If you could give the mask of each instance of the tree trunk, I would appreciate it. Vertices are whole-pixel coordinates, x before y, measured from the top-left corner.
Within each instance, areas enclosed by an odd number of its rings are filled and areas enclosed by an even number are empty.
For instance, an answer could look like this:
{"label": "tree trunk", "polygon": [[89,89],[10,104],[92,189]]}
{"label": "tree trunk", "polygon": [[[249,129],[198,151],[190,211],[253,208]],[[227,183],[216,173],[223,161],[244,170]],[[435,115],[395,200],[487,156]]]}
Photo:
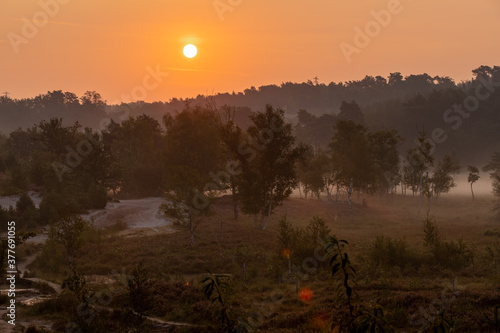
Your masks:
{"label": "tree trunk", "polygon": [[299,194],[299,195],[300,200],[302,198],[301,187],[299,182],[298,186]]}
{"label": "tree trunk", "polygon": [[[428,197],[427,213],[426,215],[428,220],[429,216],[429,215],[431,207],[431,197]],[[437,197],[436,198],[437,200]]]}
{"label": "tree trunk", "polygon": [[190,247],[192,250],[194,243],[194,226],[191,216],[189,222],[190,238]]}
{"label": "tree trunk", "polygon": [[421,174],[419,188],[419,202],[418,213],[417,220],[420,221],[420,214],[422,202],[422,189],[423,175],[423,171]]}
{"label": "tree trunk", "polygon": [[473,185],[471,182],[471,190],[473,202],[475,201],[475,198],[473,190]]}
{"label": "tree trunk", "polygon": [[70,256],[68,256],[69,266],[69,272],[71,278],[73,275],[72,257]]}
{"label": "tree trunk", "polygon": [[271,189],[270,198],[269,206],[266,221],[263,227],[262,226],[262,230],[265,230],[269,221],[270,215],[271,215],[272,207],[273,193],[273,189]]}
{"label": "tree trunk", "polygon": [[247,287],[246,286],[246,264],[244,261],[243,266],[243,288]]}
{"label": "tree trunk", "polygon": [[348,192],[348,200],[350,216],[350,220],[352,223],[353,219],[353,215],[352,204],[351,198],[353,186],[353,178],[351,178],[350,182],[350,186]]}
{"label": "tree trunk", "polygon": [[232,192],[233,206],[234,216],[234,220],[238,220],[239,213],[238,208],[238,202],[236,194],[236,188],[233,184],[232,186]]}

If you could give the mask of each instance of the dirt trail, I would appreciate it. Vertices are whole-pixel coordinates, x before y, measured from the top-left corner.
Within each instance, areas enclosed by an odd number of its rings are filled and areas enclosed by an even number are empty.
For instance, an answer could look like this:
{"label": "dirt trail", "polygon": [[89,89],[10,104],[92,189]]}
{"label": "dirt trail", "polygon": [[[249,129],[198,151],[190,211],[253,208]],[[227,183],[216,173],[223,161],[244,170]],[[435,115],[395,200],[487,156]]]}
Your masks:
{"label": "dirt trail", "polygon": [[[142,235],[146,233],[169,232],[175,231],[170,227],[172,223],[164,218],[159,213],[159,207],[163,202],[163,198],[144,198],[146,199],[123,200],[118,203],[108,203],[106,209],[93,211],[83,216],[85,218],[94,218],[94,226],[98,228],[103,228],[110,227],[118,223],[122,223],[126,225],[126,229],[119,233],[127,236]],[[24,278],[24,273],[28,271],[27,267],[33,262],[39,253],[34,253],[26,258],[22,262],[18,262],[17,270],[21,273],[20,277],[33,282],[46,283],[55,290],[58,295],[63,291],[60,285],[40,278]],[[31,292],[27,291],[15,301],[32,304],[42,299],[46,299],[52,296],[42,294],[36,290],[32,290]],[[155,318],[147,317],[147,319],[153,322],[157,327],[168,329],[177,326],[192,326],[191,324],[170,322]],[[8,207],[10,205],[16,206],[17,196],[11,196],[9,197],[0,197],[0,206]],[[26,326],[33,324],[49,328],[51,323],[38,321],[26,321],[16,318],[16,323]],[[32,243],[39,244],[43,243],[47,238],[47,233],[44,232],[26,241]],[[5,333],[13,332],[13,325],[8,324],[5,320],[0,320],[0,332]],[[35,193],[29,193],[38,207],[40,199]],[[4,308],[0,308],[0,317],[8,311]]]}

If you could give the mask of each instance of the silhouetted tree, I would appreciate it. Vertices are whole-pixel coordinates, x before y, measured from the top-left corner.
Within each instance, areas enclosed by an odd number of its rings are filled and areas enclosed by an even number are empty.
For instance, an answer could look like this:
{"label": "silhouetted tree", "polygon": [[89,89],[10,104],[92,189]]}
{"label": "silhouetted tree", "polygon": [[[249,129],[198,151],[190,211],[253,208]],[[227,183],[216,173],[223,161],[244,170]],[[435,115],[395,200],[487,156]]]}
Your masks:
{"label": "silhouetted tree", "polygon": [[399,160],[398,144],[402,141],[402,138],[396,130],[381,130],[368,134],[374,161],[377,177],[377,184],[379,189],[388,191],[397,185],[396,179],[398,178],[400,165]]}
{"label": "silhouetted tree", "polygon": [[419,131],[419,136],[417,140],[418,146],[409,150],[408,152],[407,159],[409,163],[407,173],[411,175],[412,182],[411,186],[415,186],[415,182],[418,181],[419,197],[418,220],[420,219],[420,212],[422,203],[423,187],[424,174],[426,174],[431,166],[433,166],[434,162],[434,158],[432,156],[432,146],[429,142],[425,135],[425,131]]}
{"label": "silhouetted tree", "polygon": [[490,159],[487,164],[483,167],[483,171],[488,172],[490,172],[490,177],[492,180],[493,192],[496,196],[500,196],[500,152],[495,152],[490,158]]}
{"label": "silhouetted tree", "polygon": [[456,186],[452,175],[456,174],[460,171],[460,167],[451,155],[445,155],[442,160],[438,162],[431,179],[432,187],[435,196],[439,197],[441,193],[446,193],[452,188]]}
{"label": "silhouetted tree", "polygon": [[240,188],[240,195],[242,203],[242,210],[247,213],[257,215],[261,215],[260,227],[265,230],[269,221],[269,218],[275,207],[279,206],[291,193],[293,188],[297,187],[297,178],[294,166],[303,152],[303,148],[294,146],[295,138],[292,134],[292,126],[286,123],[284,117],[284,111],[280,109],[274,109],[271,105],[267,105],[264,112],[259,112],[251,116],[252,124],[248,129],[247,133],[253,147],[245,147],[245,144],[240,145],[240,159],[243,172]]}
{"label": "silhouetted tree", "polygon": [[367,136],[367,129],[364,125],[358,124],[349,120],[339,120],[334,127],[334,134],[331,142],[329,146],[332,156],[332,161],[337,171],[337,177],[339,184],[347,189],[350,214],[351,221],[353,218],[351,195],[353,190],[371,192],[375,189],[376,175],[375,161],[373,157],[372,148]]}
{"label": "silhouetted tree", "polygon": [[164,120],[166,127],[166,141],[164,174],[165,184],[165,203],[161,206],[164,213],[176,219],[176,222],[188,229],[191,237],[190,248],[194,243],[194,233],[197,226],[210,212],[210,208],[214,195],[224,189],[225,184],[220,184],[215,178],[215,172],[221,168],[221,163],[223,159],[222,150],[218,128],[210,112],[200,108],[191,110],[187,109],[180,113],[174,118],[167,116]]}
{"label": "silhouetted tree", "polygon": [[474,166],[470,165],[467,168],[467,169],[469,173],[468,177],[468,181],[470,184],[471,188],[471,192],[473,201],[475,201],[475,198],[473,188],[473,184],[480,179],[479,172],[478,168]]}
{"label": "silhouetted tree", "polygon": [[343,120],[352,121],[355,123],[364,125],[365,124],[365,120],[364,115],[361,110],[358,104],[354,101],[349,102],[343,101],[340,107],[340,113],[338,114],[338,118]]}

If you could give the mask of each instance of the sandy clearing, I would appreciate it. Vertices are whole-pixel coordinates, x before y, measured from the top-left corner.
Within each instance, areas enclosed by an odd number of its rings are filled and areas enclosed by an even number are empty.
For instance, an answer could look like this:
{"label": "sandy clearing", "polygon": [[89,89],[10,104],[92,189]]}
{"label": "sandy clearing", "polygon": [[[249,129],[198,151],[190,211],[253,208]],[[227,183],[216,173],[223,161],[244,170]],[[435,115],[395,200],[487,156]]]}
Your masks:
{"label": "sandy clearing", "polygon": [[[19,195],[13,195],[9,196],[0,196],[0,206],[5,209],[8,209],[10,205],[11,206],[15,207],[17,202],[19,198]],[[37,193],[29,190],[28,195],[30,196],[34,203],[37,208],[38,208],[42,198],[41,198],[40,194]]]}
{"label": "sandy clearing", "polygon": [[[159,213],[159,208],[163,201],[162,197],[152,197],[140,199],[122,200],[119,202],[109,202],[105,209],[95,210],[81,216],[86,219],[94,218],[94,227],[101,228],[105,228],[110,227],[118,223],[124,223],[128,228],[119,233],[128,236],[140,236],[150,234],[174,232],[172,221],[165,218]],[[43,231],[33,238],[30,238],[27,242],[39,244],[44,242],[47,238],[48,229],[46,226]],[[15,206],[18,196],[9,196],[7,197],[0,197],[0,206],[8,208],[10,204]],[[30,195],[37,206],[42,199],[35,193],[30,191]],[[5,231],[0,234],[4,235]]]}
{"label": "sandy clearing", "polygon": [[159,208],[163,202],[163,198],[157,197],[149,198],[126,200],[122,200],[118,203],[108,203],[106,209],[94,211],[82,217],[87,218],[94,217],[94,225],[99,228],[109,227],[121,221],[125,222],[128,228],[133,229],[149,228],[153,229],[171,225],[172,223],[160,215]]}

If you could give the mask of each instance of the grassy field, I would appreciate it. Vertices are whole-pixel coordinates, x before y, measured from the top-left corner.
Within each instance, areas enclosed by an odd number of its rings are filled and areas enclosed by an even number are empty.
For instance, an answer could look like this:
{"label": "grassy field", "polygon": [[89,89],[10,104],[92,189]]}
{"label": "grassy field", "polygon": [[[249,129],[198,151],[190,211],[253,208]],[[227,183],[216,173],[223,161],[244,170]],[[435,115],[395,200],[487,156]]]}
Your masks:
{"label": "grassy field", "polygon": [[[389,321],[398,331],[415,332],[442,317],[453,321],[454,330],[460,332],[494,332],[499,325],[494,316],[494,307],[500,305],[500,245],[500,222],[492,210],[496,203],[491,196],[478,197],[474,203],[470,197],[448,195],[431,202],[429,218],[435,222],[441,246],[434,253],[424,242],[423,221],[427,215],[427,200],[422,203],[421,220],[417,221],[418,199],[411,196],[361,197],[367,204],[354,204],[354,221],[350,221],[346,202],[298,198],[290,199],[277,209],[265,231],[253,229],[253,217],[243,215],[235,222],[232,217],[232,207],[229,198],[220,198],[214,207],[214,214],[197,228],[194,249],[189,249],[189,233],[179,226],[177,232],[139,230],[123,234],[122,222],[117,219],[115,228],[91,231],[87,236],[87,243],[81,250],[75,261],[78,272],[84,274],[94,290],[113,290],[112,299],[107,306],[116,309],[126,308],[125,287],[119,288],[118,273],[129,274],[138,263],[143,262],[149,278],[154,280],[151,316],[165,320],[202,325],[174,329],[178,331],[218,331],[216,308],[203,296],[198,281],[208,272],[229,274],[231,288],[227,295],[232,312],[247,322],[252,321],[256,330],[263,332],[290,332],[325,331],[343,311],[335,291],[337,283],[331,276],[328,265],[323,264],[314,272],[306,274],[302,267],[290,284],[282,278],[287,275],[288,265],[278,241],[278,219],[285,214],[294,227],[306,228],[314,216],[322,216],[333,235],[350,243],[347,249],[357,273],[354,289],[358,295],[354,300],[358,307],[373,309],[378,298]],[[30,267],[33,276],[60,283],[68,274],[65,255],[58,245],[48,244]],[[24,315],[62,321],[56,314],[44,310],[42,302],[37,309],[24,308]],[[303,262],[292,253],[293,264],[300,268]],[[111,321],[121,317],[102,314],[103,320]],[[245,266],[246,283],[243,287],[243,262]],[[300,297],[304,290],[310,291],[309,297]],[[260,313],[255,320],[250,318],[252,312]],[[246,256],[240,255],[243,248]],[[315,258],[312,250],[309,257]]]}

